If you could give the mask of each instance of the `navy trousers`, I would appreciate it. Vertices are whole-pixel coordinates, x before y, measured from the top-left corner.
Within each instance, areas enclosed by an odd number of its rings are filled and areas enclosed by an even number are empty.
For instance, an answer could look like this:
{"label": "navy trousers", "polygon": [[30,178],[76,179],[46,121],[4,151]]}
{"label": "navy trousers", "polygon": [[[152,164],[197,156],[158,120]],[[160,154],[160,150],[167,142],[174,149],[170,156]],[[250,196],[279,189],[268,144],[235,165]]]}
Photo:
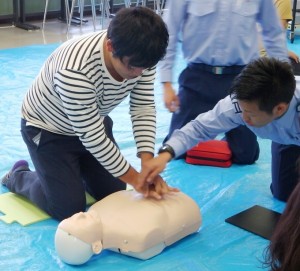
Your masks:
{"label": "navy trousers", "polygon": [[270,187],[274,197],[282,201],[287,201],[290,195],[297,184],[299,179],[299,169],[297,166],[297,160],[300,156],[300,146],[292,145],[284,145],[272,142],[272,182]]}
{"label": "navy trousers", "polygon": [[[180,112],[173,113],[168,134],[165,141],[169,138],[175,129],[179,129],[185,125],[185,124],[194,119],[201,113],[211,110],[216,104],[220,100],[224,98],[228,95],[228,91],[236,74],[216,74],[202,70],[195,65],[188,65],[179,76],[179,89],[178,96],[180,100]],[[258,159],[259,153],[259,146],[256,135],[245,126],[240,126],[226,133],[225,135],[233,155],[233,162],[239,164],[252,164]]]}
{"label": "navy trousers", "polygon": [[[48,131],[31,126],[26,126],[26,120],[21,120],[21,131],[23,139],[26,144],[36,171],[27,171],[15,172],[11,177],[7,186],[11,191],[24,196],[30,200],[54,218],[61,220],[81,211],[85,211],[86,205],[85,191],[89,192],[97,201],[114,192],[126,189],[126,184],[113,176],[87,151],[77,136],[68,136],[52,133]],[[106,116],[104,123],[106,131],[108,137],[115,142],[112,132],[112,120]]]}

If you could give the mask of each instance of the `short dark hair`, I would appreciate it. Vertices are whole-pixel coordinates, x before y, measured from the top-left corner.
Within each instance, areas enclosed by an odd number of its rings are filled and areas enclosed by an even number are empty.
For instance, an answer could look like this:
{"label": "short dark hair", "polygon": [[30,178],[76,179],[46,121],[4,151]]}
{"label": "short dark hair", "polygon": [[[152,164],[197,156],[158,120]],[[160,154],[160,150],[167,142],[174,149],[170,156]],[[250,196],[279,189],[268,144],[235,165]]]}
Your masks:
{"label": "short dark hair", "polygon": [[288,62],[268,57],[262,57],[249,63],[236,78],[235,78],[229,91],[231,95],[232,95],[238,100],[249,102],[256,101],[260,110],[270,114],[275,106],[282,102],[289,103],[293,96],[296,85],[295,78],[293,72],[292,67]]}
{"label": "short dark hair", "polygon": [[169,36],[167,28],[161,17],[152,10],[145,7],[133,7],[131,8],[123,8],[117,12],[115,16],[110,23],[107,32],[107,37],[111,40],[113,49],[113,56],[118,58],[122,61],[125,56],[129,57],[129,65],[137,67],[149,68],[156,65],[165,55],[169,39]]}

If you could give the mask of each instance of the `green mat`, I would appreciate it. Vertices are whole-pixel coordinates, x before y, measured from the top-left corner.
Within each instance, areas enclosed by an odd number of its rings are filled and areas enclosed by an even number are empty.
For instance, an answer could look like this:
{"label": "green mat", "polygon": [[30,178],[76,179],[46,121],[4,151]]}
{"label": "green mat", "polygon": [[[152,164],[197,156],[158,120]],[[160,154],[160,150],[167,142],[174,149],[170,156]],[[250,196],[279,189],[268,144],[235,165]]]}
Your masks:
{"label": "green mat", "polygon": [[[51,218],[48,214],[43,211],[30,201],[22,196],[9,192],[0,195],[0,211],[4,215],[0,215],[0,219],[6,223],[11,223],[16,222],[23,226],[26,226],[38,222]],[[92,205],[96,200],[87,193],[86,194],[87,205]]]}

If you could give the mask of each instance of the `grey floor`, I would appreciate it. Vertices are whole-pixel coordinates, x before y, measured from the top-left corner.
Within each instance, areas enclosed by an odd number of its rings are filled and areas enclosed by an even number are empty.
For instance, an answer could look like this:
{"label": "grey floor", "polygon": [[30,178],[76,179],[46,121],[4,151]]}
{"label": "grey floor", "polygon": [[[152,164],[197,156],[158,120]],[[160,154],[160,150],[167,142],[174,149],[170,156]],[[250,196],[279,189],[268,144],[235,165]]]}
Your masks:
{"label": "grey floor", "polygon": [[[29,31],[10,25],[6,25],[0,24],[0,49],[12,48],[25,46],[35,44],[47,44],[59,42],[63,42],[71,38],[86,34],[94,31],[93,22],[91,17],[85,17],[88,21],[87,23],[83,23],[82,26],[75,25],[71,25],[68,35],[67,32],[67,24],[63,22],[58,19],[50,19],[46,21],[44,29],[42,29],[42,21],[31,22],[29,23],[40,27],[40,30]],[[96,31],[100,30],[106,27],[109,22],[109,19],[105,19],[103,28],[100,22],[100,16],[96,20]]]}

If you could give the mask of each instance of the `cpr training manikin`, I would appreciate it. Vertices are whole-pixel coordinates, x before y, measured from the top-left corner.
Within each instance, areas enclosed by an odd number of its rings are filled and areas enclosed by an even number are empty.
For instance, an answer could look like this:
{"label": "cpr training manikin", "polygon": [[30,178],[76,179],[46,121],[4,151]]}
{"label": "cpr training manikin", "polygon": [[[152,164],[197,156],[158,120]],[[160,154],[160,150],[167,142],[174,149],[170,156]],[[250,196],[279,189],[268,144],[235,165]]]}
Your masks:
{"label": "cpr training manikin", "polygon": [[202,221],[200,209],[194,200],[182,192],[174,192],[164,195],[163,199],[159,200],[147,198],[133,190],[126,190],[114,193],[95,203],[85,212],[81,212],[76,214],[71,217],[60,222],[55,235],[55,244],[56,250],[61,260],[68,264],[79,265],[88,261],[94,254],[98,254],[104,249],[108,249],[123,254],[145,260],[155,256],[163,251],[164,248],[189,235],[198,231]]}

